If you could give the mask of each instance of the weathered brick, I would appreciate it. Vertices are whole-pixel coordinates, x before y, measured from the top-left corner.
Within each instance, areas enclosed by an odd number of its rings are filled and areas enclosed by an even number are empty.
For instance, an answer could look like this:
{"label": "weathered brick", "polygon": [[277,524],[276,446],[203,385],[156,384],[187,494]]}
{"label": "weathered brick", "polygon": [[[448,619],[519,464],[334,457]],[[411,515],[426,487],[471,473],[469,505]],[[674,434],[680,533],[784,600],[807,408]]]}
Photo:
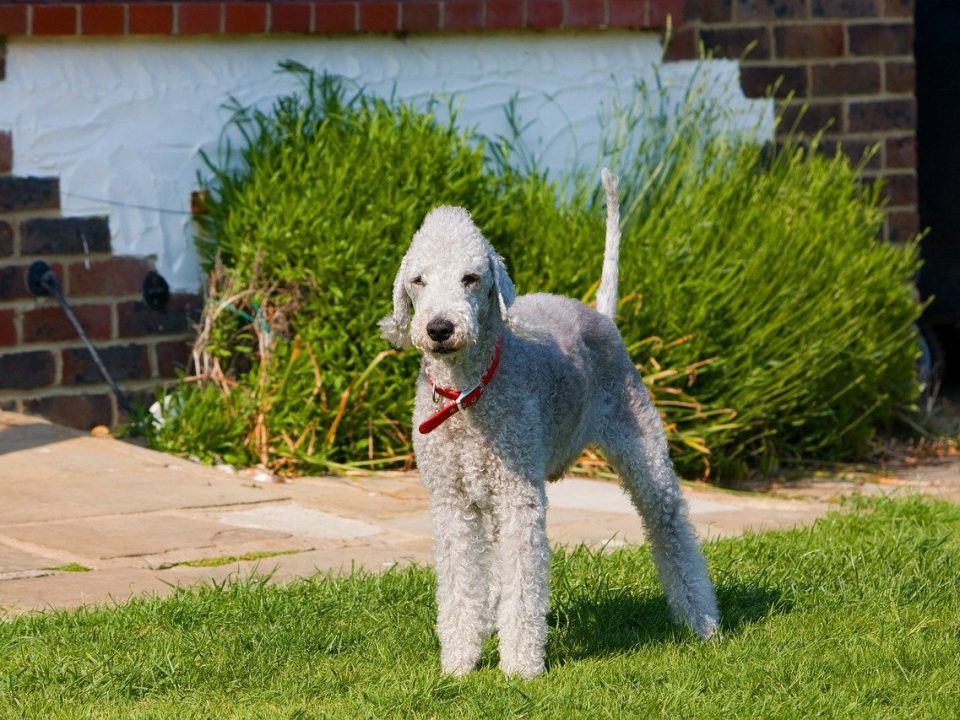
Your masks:
{"label": "weathered brick", "polygon": [[[0,173],[8,173],[12,171],[13,161],[13,157],[12,136],[10,132],[0,132]],[[0,58],[3,54],[2,45],[0,48]],[[0,75],[0,81],[4,77]]]}
{"label": "weathered brick", "polygon": [[192,347],[192,343],[185,340],[177,341],[163,341],[156,344],[155,349],[157,361],[157,372],[159,378],[175,378],[178,373],[186,370],[190,362]]}
{"label": "weathered brick", "polygon": [[889,197],[891,207],[898,206],[916,206],[918,199],[918,192],[917,177],[915,172],[892,175],[885,176],[885,193]]}
{"label": "weathered brick", "polygon": [[87,218],[37,218],[24,221],[20,226],[22,255],[66,254],[79,254],[87,252],[109,252],[111,248],[109,225],[106,217],[91,217]]}
{"label": "weathered brick", "polygon": [[[60,306],[57,304],[29,309],[22,314],[22,337],[24,343],[57,342],[78,339],[77,332]],[[111,306],[103,304],[72,305],[73,312],[90,339],[110,339],[112,331]]]}
{"label": "weathered brick", "polygon": [[914,35],[912,22],[882,24],[881,23],[853,24],[848,27],[849,41],[849,52],[854,55],[870,55],[891,56],[908,55],[912,54]]}
{"label": "weathered brick", "polygon": [[815,96],[854,95],[879,93],[881,81],[879,64],[872,62],[853,62],[855,63],[821,64],[812,66],[812,94]]}
{"label": "weathered brick", "polygon": [[359,2],[358,29],[363,32],[391,32],[398,30],[398,5],[394,2]]}
{"label": "weathered brick", "polygon": [[24,268],[15,266],[5,266],[0,268],[0,301],[10,300],[19,298],[30,297],[24,282]]}
{"label": "weathered brick", "polygon": [[890,168],[915,168],[917,163],[916,144],[916,139],[914,135],[886,139],[886,165]]}
{"label": "weathered brick", "polygon": [[21,35],[26,34],[28,26],[28,17],[27,13],[28,7],[25,5],[0,5],[0,36],[15,35]]}
{"label": "weathered brick", "polygon": [[667,61],[674,61],[696,59],[698,50],[697,39],[694,29],[690,27],[684,27],[673,31],[671,36],[667,38],[665,33],[664,41],[666,45],[664,52],[664,59]]}
{"label": "weathered brick", "polygon": [[141,291],[144,277],[153,267],[153,263],[146,258],[130,256],[115,256],[105,260],[90,261],[88,270],[87,263],[80,261],[72,263],[68,266],[68,291],[70,296],[113,296],[133,294]]}
{"label": "weathered brick", "polygon": [[812,16],[816,18],[862,18],[875,17],[880,14],[882,0],[812,0],[811,7]]}
{"label": "weathered brick", "polygon": [[154,311],[141,301],[124,302],[117,304],[119,328],[120,337],[134,337],[159,334],[183,333],[192,330],[192,324],[198,321],[202,302],[197,295],[175,294],[171,296],[168,308],[165,312]]}
{"label": "weathered brick", "polygon": [[698,19],[708,23],[727,22],[732,19],[732,4],[731,0],[688,0],[686,8],[686,19],[690,21]]}
{"label": "weathered brick", "polygon": [[81,15],[80,20],[81,33],[85,35],[116,35],[123,34],[125,27],[125,7],[119,4],[101,3],[89,3],[80,6]]}
{"label": "weathered brick", "polygon": [[[491,0],[486,3],[486,29],[516,29],[521,27],[523,19],[523,5],[513,0],[500,1],[496,0]],[[614,12],[611,6],[611,16]],[[611,0],[613,4],[618,0]],[[611,18],[611,25],[614,20]]]}
{"label": "weathered brick", "polygon": [[11,309],[2,309],[0,312],[0,348],[5,347],[11,347],[17,345],[17,341],[15,321],[15,311]]}
{"label": "weathered brick", "polygon": [[77,6],[63,4],[48,6],[34,4],[31,31],[35,35],[74,35],[77,31]]}
{"label": "weathered brick", "polygon": [[[26,285],[26,276],[29,265],[9,265],[0,268],[0,301],[29,298],[33,297]],[[50,264],[51,269],[58,278],[63,278],[63,268],[57,264]]]}
{"label": "weathered brick", "polygon": [[113,421],[112,400],[108,394],[85,394],[81,395],[65,395],[25,400],[23,409],[28,413],[42,416],[53,422],[83,430],[88,430],[98,425],[111,425]]}
{"label": "weathered brick", "polygon": [[400,30],[405,31],[436,31],[440,25],[440,7],[438,2],[418,0],[404,2],[401,7]]}
{"label": "weathered brick", "polygon": [[914,98],[905,99],[852,102],[849,107],[849,132],[877,132],[900,129],[905,130],[911,130],[915,127],[916,117],[916,103]]}
{"label": "weathered brick", "polygon": [[916,76],[915,65],[912,59],[907,61],[888,61],[885,65],[885,86],[887,91],[893,93],[914,93],[916,85]]}
{"label": "weathered brick", "polygon": [[775,32],[776,56],[783,58],[807,58],[838,57],[844,55],[844,39],[843,26],[839,24],[805,24],[801,25],[787,25],[776,27]]}
{"label": "weathered brick", "polygon": [[555,29],[561,27],[563,22],[564,5],[561,0],[528,0],[527,5],[527,27],[534,29]]}
{"label": "weathered brick", "polygon": [[785,107],[781,108],[782,120],[780,126],[783,132],[788,132],[794,128],[801,133],[813,134],[827,128],[837,131],[842,127],[842,104],[838,102],[811,102],[807,104],[799,101],[790,103]]}
{"label": "weathered brick", "polygon": [[277,33],[305,33],[310,31],[310,7],[309,3],[284,2],[286,3],[272,3],[271,8],[271,31]]}
{"label": "weathered brick", "polygon": [[[878,177],[882,180],[882,188],[881,195],[890,207],[907,206],[915,206],[917,202],[917,178],[914,171],[894,174],[885,174]],[[864,181],[870,183],[875,182],[878,176],[865,176]]]}
{"label": "weathered brick", "polygon": [[567,0],[566,7],[565,28],[600,28],[604,26],[605,18],[604,5],[593,0]]}
{"label": "weathered brick", "polygon": [[745,95],[750,98],[765,97],[772,91],[772,96],[782,98],[792,94],[801,97],[807,94],[807,78],[805,68],[791,65],[777,66],[754,66],[742,63],[740,71],[740,84]]}
{"label": "weathered brick", "polygon": [[179,34],[189,35],[204,34],[215,34],[220,32],[222,20],[222,5],[218,3],[192,2],[183,2],[178,5],[177,21]]}
{"label": "weathered brick", "polygon": [[662,28],[666,27],[669,19],[671,26],[678,26],[683,24],[684,14],[684,4],[683,0],[656,0],[650,3],[649,18],[649,27],[654,28]]}
{"label": "weathered brick", "polygon": [[331,2],[314,4],[315,19],[314,17],[315,30],[320,33],[330,33],[353,32],[358,28],[358,11],[357,4],[352,2]]}
{"label": "weathered brick", "polygon": [[[114,381],[141,379],[148,379],[151,375],[147,349],[144,345],[129,344],[125,345],[98,348],[97,352]],[[104,383],[105,381],[96,363],[88,350],[84,347],[62,349],[62,384],[66,386]]]}
{"label": "weathered brick", "polygon": [[13,229],[10,224],[4,221],[0,220],[0,256],[7,256],[12,255],[14,251],[13,236]]}
{"label": "weathered brick", "polygon": [[[644,12],[645,4],[636,0],[609,0],[609,27],[622,28],[626,27],[633,28],[645,27],[647,23]],[[517,6],[521,3],[515,3]]]}
{"label": "weathered brick", "polygon": [[48,351],[28,351],[22,352],[0,354],[0,389],[6,390],[17,389],[32,389],[51,385],[55,378],[55,362],[53,354]]}
{"label": "weathered brick", "polygon": [[[478,2],[448,2],[444,3],[443,18],[443,29],[452,31],[469,30],[477,30],[482,28],[483,18],[483,7]],[[405,3],[404,8],[404,16],[408,8]]]}
{"label": "weathered brick", "polygon": [[768,20],[779,19],[794,19],[807,17],[807,0],[735,0],[735,20],[740,21]]}
{"label": "weathered brick", "polygon": [[226,33],[248,34],[255,33],[263,33],[266,28],[266,5],[259,3],[228,3],[224,5],[225,12],[224,25]]}
{"label": "weathered brick", "polygon": [[886,222],[887,226],[887,239],[893,242],[905,242],[913,238],[920,229],[920,222],[918,213],[912,210],[891,210],[887,212]]}
{"label": "weathered brick", "polygon": [[758,26],[756,27],[717,28],[702,28],[701,33],[701,40],[706,49],[713,52],[717,57],[751,60],[762,60],[770,57],[770,34],[766,27]]}
{"label": "weathered brick", "polygon": [[6,212],[45,209],[54,209],[59,207],[59,183],[57,178],[19,177],[0,177],[0,212]]}
{"label": "weathered brick", "polygon": [[154,34],[167,35],[171,33],[173,25],[173,4],[158,2],[154,3],[129,3],[129,34]]}
{"label": "weathered brick", "polygon": [[820,147],[823,154],[832,156],[838,147],[854,165],[861,165],[866,170],[879,170],[882,166],[882,154],[876,142],[860,139],[842,139],[835,142],[823,142]]}
{"label": "weathered brick", "polygon": [[914,14],[914,0],[884,0],[884,14],[889,17],[907,17],[912,18]]}

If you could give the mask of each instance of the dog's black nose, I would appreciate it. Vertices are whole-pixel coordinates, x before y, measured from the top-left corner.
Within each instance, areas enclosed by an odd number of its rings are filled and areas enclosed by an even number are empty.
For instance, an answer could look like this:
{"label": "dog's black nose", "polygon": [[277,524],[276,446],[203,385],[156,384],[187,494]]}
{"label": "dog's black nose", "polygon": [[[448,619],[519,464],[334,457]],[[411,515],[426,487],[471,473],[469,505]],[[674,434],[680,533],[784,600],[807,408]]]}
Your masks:
{"label": "dog's black nose", "polygon": [[427,326],[427,333],[431,339],[437,342],[442,342],[448,339],[453,333],[454,329],[454,325],[451,321],[441,318],[435,318],[430,320]]}

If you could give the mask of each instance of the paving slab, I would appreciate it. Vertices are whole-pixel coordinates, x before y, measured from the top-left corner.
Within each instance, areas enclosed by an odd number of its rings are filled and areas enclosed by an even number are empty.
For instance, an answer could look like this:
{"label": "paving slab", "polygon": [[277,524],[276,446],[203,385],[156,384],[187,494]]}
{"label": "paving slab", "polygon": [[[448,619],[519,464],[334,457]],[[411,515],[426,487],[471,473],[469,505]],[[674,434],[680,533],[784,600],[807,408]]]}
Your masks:
{"label": "paving slab", "polygon": [[[247,473],[211,468],[109,438],[95,437],[22,415],[0,412],[0,606],[7,612],[70,607],[91,603],[118,602],[143,594],[164,594],[181,585],[268,573],[274,583],[322,572],[341,572],[359,568],[375,571],[409,563],[430,563],[432,551],[429,499],[416,473],[387,473],[375,476],[299,478],[285,483],[253,482]],[[697,484],[684,484],[692,521],[702,539],[812,522],[836,505],[839,497],[852,493],[895,494],[921,491],[960,501],[960,459],[950,460],[879,476],[815,478],[787,483],[768,483],[762,493],[727,492]],[[643,525],[618,483],[595,479],[567,478],[548,486],[548,533],[553,545],[587,544],[608,549],[643,542]],[[91,568],[90,572],[64,572],[61,567],[72,562]],[[197,567],[184,562],[205,559],[212,567]]]}
{"label": "paving slab", "polygon": [[[170,507],[172,497],[177,507],[186,508],[261,502],[283,496],[275,489],[268,497],[261,487],[189,461],[108,438],[97,437],[18,414],[0,412],[0,482],[3,488],[3,504],[0,516],[1,524],[37,522],[61,519],[155,511]],[[112,485],[118,492],[108,492]]]}
{"label": "paving slab", "polygon": [[39,571],[44,571],[52,565],[50,558],[15,547],[9,545],[5,543],[0,543],[0,580],[18,577],[25,573],[35,574]]}
{"label": "paving slab", "polygon": [[80,562],[84,559],[95,561],[154,555],[187,548],[200,549],[216,547],[227,552],[231,546],[291,538],[292,533],[229,526],[222,523],[182,516],[171,513],[159,513],[135,517],[120,516],[7,526],[0,525],[0,539],[7,538],[45,548],[52,552],[68,553]]}
{"label": "paving slab", "polygon": [[305,507],[296,503],[264,506],[218,513],[219,523],[244,528],[258,528],[287,534],[324,540],[351,540],[385,533],[384,529],[372,524]]}

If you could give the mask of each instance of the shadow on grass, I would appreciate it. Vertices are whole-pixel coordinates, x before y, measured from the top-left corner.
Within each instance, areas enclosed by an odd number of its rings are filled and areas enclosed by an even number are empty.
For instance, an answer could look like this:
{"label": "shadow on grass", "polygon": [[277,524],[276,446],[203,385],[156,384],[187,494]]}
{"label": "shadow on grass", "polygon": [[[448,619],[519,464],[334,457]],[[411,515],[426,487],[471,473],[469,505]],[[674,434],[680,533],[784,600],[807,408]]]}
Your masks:
{"label": "shadow on grass", "polygon": [[[562,607],[555,608],[550,615],[551,641],[548,646],[548,664],[562,664],[566,661],[594,657],[604,657],[626,653],[645,645],[682,641],[691,632],[672,623],[664,595],[643,595],[623,591],[606,597],[574,597]],[[721,617],[721,633],[728,637],[738,632],[743,626],[757,623],[773,614],[784,614],[792,611],[792,605],[778,589],[745,584],[728,584],[716,587]]]}

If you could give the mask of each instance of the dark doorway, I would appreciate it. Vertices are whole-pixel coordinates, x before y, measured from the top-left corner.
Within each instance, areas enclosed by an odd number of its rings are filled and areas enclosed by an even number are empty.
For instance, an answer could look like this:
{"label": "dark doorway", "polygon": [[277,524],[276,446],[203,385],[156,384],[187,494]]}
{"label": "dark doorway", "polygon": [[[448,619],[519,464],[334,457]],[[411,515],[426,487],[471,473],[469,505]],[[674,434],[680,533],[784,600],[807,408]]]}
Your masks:
{"label": "dark doorway", "polygon": [[915,18],[918,116],[917,120],[919,209],[921,226],[931,228],[922,245],[924,264],[917,282],[923,298],[934,298],[925,315],[925,322],[934,328],[944,347],[948,374],[953,379],[960,375],[960,354],[955,344],[960,314],[960,3],[956,0],[917,0]]}
{"label": "dark doorway", "polygon": [[935,299],[928,311],[931,319],[960,320],[960,3],[955,0],[919,0],[916,10],[916,42],[918,125],[918,160],[919,208],[922,225],[932,228],[923,243],[924,266],[920,276],[920,289],[925,297],[934,295]]}

